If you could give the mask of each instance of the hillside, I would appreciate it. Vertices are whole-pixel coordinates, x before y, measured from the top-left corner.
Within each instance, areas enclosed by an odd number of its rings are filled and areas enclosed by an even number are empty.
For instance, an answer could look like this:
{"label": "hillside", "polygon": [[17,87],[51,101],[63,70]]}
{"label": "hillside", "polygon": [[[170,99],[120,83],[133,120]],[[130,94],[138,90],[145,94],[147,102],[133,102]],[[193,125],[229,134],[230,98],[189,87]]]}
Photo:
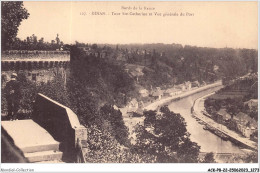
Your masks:
{"label": "hillside", "polygon": [[[140,77],[140,82],[143,82],[143,85],[147,86],[151,85],[160,86],[178,84],[188,81],[210,82],[227,77],[233,78],[247,74],[249,72],[257,72],[257,50],[251,49],[215,48],[200,47],[176,44],[165,44],[160,43],[156,44],[130,44],[108,45],[100,45],[95,49],[90,50],[99,54],[101,58],[109,62],[121,64],[121,65],[128,64],[147,67],[142,70],[143,74],[143,81]],[[89,45],[79,44],[80,47],[92,47]],[[146,73],[146,68],[151,69]]]}
{"label": "hillside", "polygon": [[[91,45],[80,44],[68,46],[71,54],[71,59],[70,66],[67,70],[66,86],[61,75],[56,75],[54,80],[48,83],[41,83],[36,86],[33,82],[26,79],[25,74],[19,73],[19,80],[22,84],[22,93],[23,97],[21,107],[29,112],[33,110],[33,101],[37,93],[40,92],[69,107],[78,115],[80,122],[88,128],[88,147],[90,150],[86,157],[89,162],[136,162],[134,163],[146,162],[150,163],[162,161],[157,153],[152,154],[142,148],[146,145],[145,139],[143,135],[149,135],[145,137],[152,142],[157,139],[140,127],[139,132],[140,136],[138,145],[131,145],[128,136],[128,129],[123,121],[122,114],[117,107],[124,107],[127,103],[135,97],[138,101],[140,96],[139,91],[145,89],[150,90],[157,87],[164,89],[188,81],[211,82],[224,77],[231,78],[245,74],[249,71],[255,71],[255,65],[257,62],[256,50],[213,49],[207,48],[187,47],[168,45],[160,45],[156,50],[156,44],[142,46],[136,49],[129,47],[118,46],[114,48],[109,46]],[[164,158],[169,157],[169,160],[162,160],[165,162],[176,162],[179,160],[165,152]],[[197,158],[198,146],[192,161],[197,162]],[[2,108],[7,106],[2,96]],[[171,114],[175,114],[165,108],[166,115]],[[187,140],[190,145],[196,145]],[[153,115],[157,113],[150,112],[149,114]],[[154,146],[161,146],[161,143]],[[176,148],[171,150],[175,152]],[[29,116],[33,116],[32,112]],[[153,147],[149,148],[153,151]]]}

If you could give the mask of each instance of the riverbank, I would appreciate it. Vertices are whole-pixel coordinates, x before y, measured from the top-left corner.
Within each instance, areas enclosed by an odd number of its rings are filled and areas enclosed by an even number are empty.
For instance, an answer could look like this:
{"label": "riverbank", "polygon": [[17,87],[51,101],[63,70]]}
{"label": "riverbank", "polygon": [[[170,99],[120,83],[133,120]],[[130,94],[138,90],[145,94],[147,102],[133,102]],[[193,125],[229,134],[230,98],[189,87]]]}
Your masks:
{"label": "riverbank", "polygon": [[205,124],[206,129],[210,130],[211,131],[215,134],[220,136],[220,137],[228,139],[233,142],[241,145],[241,144],[251,149],[256,150],[257,150],[257,143],[254,142],[249,139],[244,137],[237,133],[233,131],[232,131],[225,126],[216,122],[212,119],[204,115],[203,115],[202,111],[204,111],[204,102],[205,98],[206,98],[213,94],[211,93],[195,100],[193,107],[192,106],[193,112],[193,116],[194,116]]}
{"label": "riverbank", "polygon": [[[222,83],[221,81],[217,81],[217,82],[197,88],[187,91],[186,92],[175,96],[169,97],[159,100],[156,101],[144,107],[144,110],[156,110],[163,105],[169,104],[170,103],[174,101],[176,101],[194,94],[207,90],[212,88],[217,87],[222,85]],[[127,107],[123,107],[125,108],[119,108],[122,113],[123,119],[125,123],[129,130],[129,138],[130,138],[132,143],[135,143],[136,135],[135,137],[134,131],[134,127],[138,124],[143,125],[144,117],[129,117],[129,115],[127,113]]]}
{"label": "riverbank", "polygon": [[178,95],[177,95],[163,99],[156,101],[150,104],[143,108],[146,110],[157,110],[157,108],[161,106],[169,103],[173,101],[181,99],[189,96],[203,91],[211,88],[221,86],[222,84],[222,82],[221,81],[217,81],[217,82],[197,88],[187,91]]}

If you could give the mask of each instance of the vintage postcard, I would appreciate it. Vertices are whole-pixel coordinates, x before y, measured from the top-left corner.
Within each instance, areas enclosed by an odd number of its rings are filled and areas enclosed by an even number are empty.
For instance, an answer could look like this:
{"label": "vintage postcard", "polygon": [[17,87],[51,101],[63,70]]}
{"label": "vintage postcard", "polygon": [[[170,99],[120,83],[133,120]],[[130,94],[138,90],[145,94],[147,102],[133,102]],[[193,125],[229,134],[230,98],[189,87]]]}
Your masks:
{"label": "vintage postcard", "polygon": [[1,1],[1,172],[72,172],[137,172],[199,172],[259,172],[258,147],[258,1],[247,1]]}

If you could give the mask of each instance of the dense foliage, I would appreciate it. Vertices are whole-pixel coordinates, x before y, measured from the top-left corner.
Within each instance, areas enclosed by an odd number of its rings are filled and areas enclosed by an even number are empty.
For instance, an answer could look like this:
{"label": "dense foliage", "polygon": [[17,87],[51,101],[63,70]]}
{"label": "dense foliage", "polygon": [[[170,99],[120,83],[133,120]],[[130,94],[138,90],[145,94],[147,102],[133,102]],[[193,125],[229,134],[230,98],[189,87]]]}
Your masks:
{"label": "dense foliage", "polygon": [[64,44],[60,39],[58,35],[58,33],[55,39],[51,40],[51,42],[46,42],[42,36],[39,40],[37,36],[33,34],[32,36],[28,36],[26,39],[22,40],[18,38],[15,38],[13,43],[12,45],[12,49],[17,50],[53,50],[59,50],[68,48],[66,46],[68,45],[64,45]]}
{"label": "dense foliage", "polygon": [[204,163],[216,163],[216,162],[214,158],[214,153],[212,152],[208,153],[207,153],[204,158],[201,162]]}
{"label": "dense foliage", "polygon": [[122,114],[120,110],[115,110],[112,105],[106,104],[100,109],[100,111],[101,117],[105,120],[110,122],[111,126],[111,133],[119,143],[119,144],[128,145],[129,145],[128,135],[129,135],[128,129],[124,124],[123,117],[122,119]]}
{"label": "dense foliage", "polygon": [[105,120],[102,126],[102,128],[100,128],[95,125],[91,125],[88,130],[88,149],[89,149],[86,155],[86,158],[87,162],[94,163],[154,163],[155,159],[155,157],[151,155],[147,154],[140,154],[133,152],[128,148],[121,145],[117,142],[111,133],[113,131],[110,126],[108,121]]}
{"label": "dense foliage", "polygon": [[159,113],[152,111],[148,111],[144,113],[145,119],[144,126],[139,126],[136,131],[137,135],[137,142],[134,148],[137,153],[154,155],[156,159],[156,162],[163,163],[169,163],[178,162],[183,163],[183,162],[187,163],[191,163],[198,162],[198,156],[200,148],[198,145],[190,140],[189,135],[186,128],[186,124],[183,118],[180,114],[176,114],[170,111],[167,106],[161,108]]}
{"label": "dense foliage", "polygon": [[11,48],[18,31],[18,28],[22,21],[23,20],[28,18],[29,14],[25,8],[23,6],[23,2],[21,1],[4,1],[6,2],[1,2],[1,46],[2,50],[10,49]]}
{"label": "dense foliage", "polygon": [[216,95],[221,95],[221,97],[217,99],[213,97],[213,98],[210,97],[205,100],[205,106],[208,112],[213,115],[222,108],[224,107],[228,113],[232,116],[234,116],[240,112],[242,112],[248,115],[256,120],[258,120],[258,111],[257,107],[253,108],[250,109],[247,104],[244,103],[248,101],[251,99],[258,99],[258,77],[253,74],[254,77],[248,77],[244,79],[241,79],[237,80],[233,83],[224,87],[218,91]]}
{"label": "dense foliage", "polygon": [[134,90],[134,82],[132,78],[125,72],[123,66],[108,62],[103,60],[103,59],[92,56],[86,56],[81,50],[76,47],[71,47],[71,71],[73,79],[73,84],[77,83],[81,85],[84,84],[84,87],[90,92],[92,92],[92,95],[99,98],[99,99],[112,104],[125,104],[126,101],[125,98],[128,98],[132,90]]}
{"label": "dense foliage", "polygon": [[[41,93],[57,101],[62,104],[71,108],[78,116],[82,124],[88,127],[88,137],[87,142],[89,151],[86,156],[88,162],[98,163],[109,162],[152,162],[152,160],[146,157],[138,156],[137,154],[133,154],[124,146],[129,146],[128,135],[128,129],[124,124],[121,112],[118,110],[114,109],[112,105],[108,104],[97,106],[100,100],[92,95],[90,90],[85,87],[84,83],[80,84],[71,79],[67,82],[67,88],[64,84],[64,78],[59,74],[55,76],[54,80],[47,83],[36,83],[27,79],[25,73],[21,71],[18,75],[18,80],[21,86],[22,98],[20,106],[20,112],[18,116],[19,119],[24,118],[29,118],[33,116],[33,107],[35,98],[37,93]],[[3,95],[1,100],[5,100],[5,96]],[[6,105],[2,105],[2,111],[6,106]],[[6,102],[2,103],[6,104]]]}
{"label": "dense foliage", "polygon": [[[185,81],[193,81],[198,80],[199,82],[204,81],[213,81],[225,77],[230,77],[232,78],[243,75],[249,72],[257,72],[258,55],[258,51],[253,49],[244,49],[222,48],[219,49],[215,48],[201,47],[191,46],[187,45],[183,46],[179,44],[173,44],[135,44],[117,45],[117,48],[123,52],[129,57],[130,63],[138,64],[147,66],[154,70],[155,70],[155,75],[161,75],[160,82],[164,82],[161,84],[168,84],[170,79],[174,79],[174,82],[181,83]],[[159,69],[162,73],[156,73]],[[141,54],[138,52],[144,52],[146,53]],[[167,75],[169,77],[167,80]]]}
{"label": "dense foliage", "polygon": [[[200,147],[195,143],[191,141],[186,128],[186,124],[182,116],[171,111],[165,106],[161,108],[159,112],[149,111],[144,112],[144,126],[140,125],[136,128],[137,140],[135,145],[131,145],[128,138],[128,129],[124,124],[122,113],[113,105],[124,106],[129,99],[136,98],[136,84],[145,88],[161,86],[167,88],[167,85],[179,84],[188,81],[204,81],[211,82],[224,77],[231,78],[243,75],[249,72],[257,72],[257,50],[225,48],[221,49],[184,46],[177,44],[154,44],[132,45],[100,45],[94,44],[90,45],[76,42],[76,45],[64,45],[58,36],[50,43],[44,41],[44,37],[39,39],[34,35],[22,40],[16,37],[21,20],[28,18],[29,14],[23,7],[23,2],[1,2],[2,14],[2,50],[14,49],[19,50],[54,50],[63,48],[71,51],[71,61],[66,80],[58,73],[53,80],[46,83],[37,83],[27,80],[25,72],[19,72],[18,79],[21,83],[22,100],[20,106],[22,113],[32,117],[33,104],[37,93],[41,93],[69,107],[78,115],[80,122],[88,128],[88,136],[87,143],[89,151],[86,156],[87,162],[98,163],[167,163],[180,162],[190,163],[199,162],[198,158]],[[138,82],[125,71],[125,64],[144,67]],[[241,102],[228,99],[225,102],[228,112],[233,112],[242,109]],[[205,155],[204,162],[214,163],[213,153]],[[254,153],[246,158],[248,162],[257,161],[257,157]],[[248,98],[257,98],[257,91],[253,90],[248,93]],[[1,101],[2,110],[6,108],[5,96],[2,94]],[[79,47],[88,48],[91,56],[82,51]],[[214,108],[218,111],[222,103],[215,102]],[[97,54],[104,53],[106,57],[93,56]],[[255,81],[248,81],[253,85]],[[117,62],[120,57],[122,62]]]}

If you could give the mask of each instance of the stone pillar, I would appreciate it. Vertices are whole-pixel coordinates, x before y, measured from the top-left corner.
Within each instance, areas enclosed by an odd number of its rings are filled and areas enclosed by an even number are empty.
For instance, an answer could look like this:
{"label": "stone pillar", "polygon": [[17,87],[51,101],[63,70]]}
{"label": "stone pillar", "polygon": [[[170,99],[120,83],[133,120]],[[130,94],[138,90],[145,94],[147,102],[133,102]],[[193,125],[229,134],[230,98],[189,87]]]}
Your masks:
{"label": "stone pillar", "polygon": [[87,129],[83,126],[82,125],[79,127],[75,127],[75,147],[77,143],[77,139],[79,139],[81,141],[86,141],[87,139]]}

